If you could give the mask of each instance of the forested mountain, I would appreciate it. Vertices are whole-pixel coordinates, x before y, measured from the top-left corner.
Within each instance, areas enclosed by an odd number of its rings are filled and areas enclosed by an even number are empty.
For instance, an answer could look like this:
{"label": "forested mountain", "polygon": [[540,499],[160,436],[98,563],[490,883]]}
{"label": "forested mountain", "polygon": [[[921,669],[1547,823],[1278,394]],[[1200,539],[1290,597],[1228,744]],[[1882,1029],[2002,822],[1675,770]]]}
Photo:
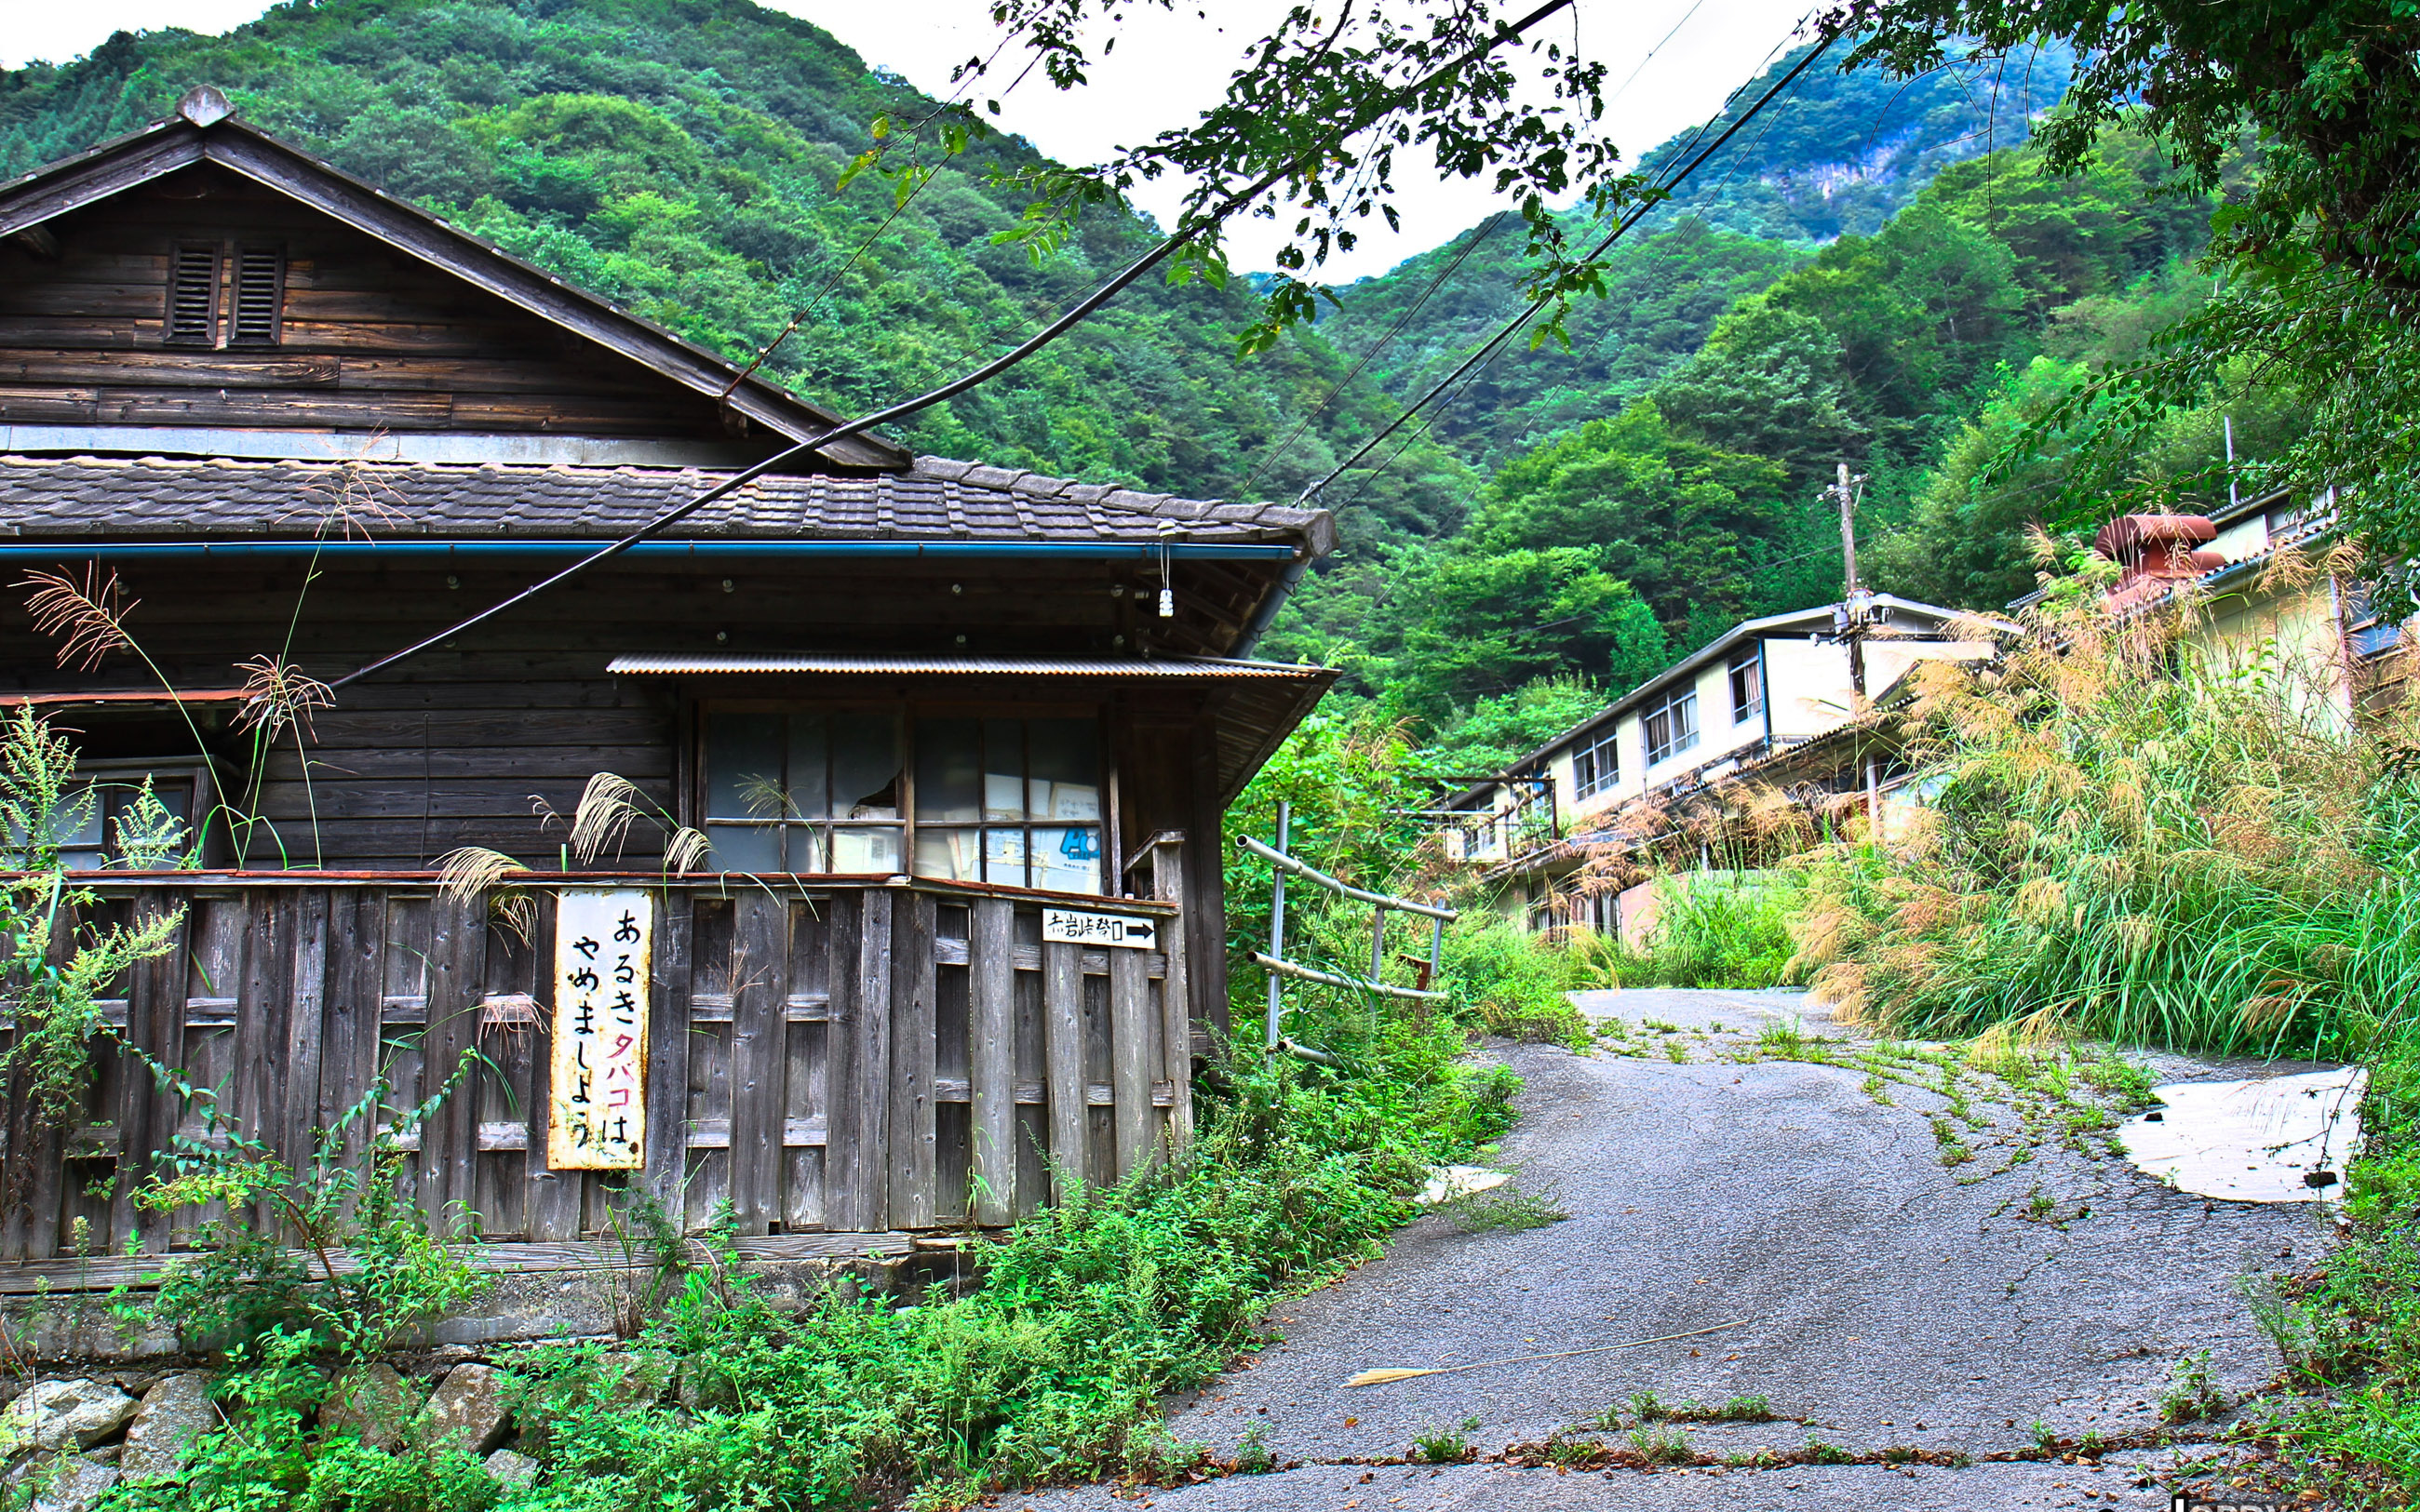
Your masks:
{"label": "forested mountain", "polygon": [[[1813,67],[1648,217],[1616,255],[1603,299],[1579,302],[1567,323],[1570,342],[1515,343],[1444,402],[1433,432],[1481,468],[1619,408],[1699,347],[1717,316],[1740,296],[1766,286],[1824,241],[1876,232],[1946,166],[2024,142],[2030,117],[2055,102],[2072,69],[2071,54],[2047,50],[2019,75],[1996,69],[1947,69],[1902,85],[1872,72]],[[1342,291],[1340,307],[1321,321],[1324,334],[1355,356],[1374,350],[1369,369],[1389,392],[1408,401],[1451,371],[1467,350],[1522,308],[1519,226],[1509,216]],[[1803,55],[1803,48],[1781,58],[1741,90],[1702,138],[1689,132],[1647,153],[1639,165],[1652,178],[1667,177],[1739,116]],[[1584,239],[1603,233],[1575,226]]]}

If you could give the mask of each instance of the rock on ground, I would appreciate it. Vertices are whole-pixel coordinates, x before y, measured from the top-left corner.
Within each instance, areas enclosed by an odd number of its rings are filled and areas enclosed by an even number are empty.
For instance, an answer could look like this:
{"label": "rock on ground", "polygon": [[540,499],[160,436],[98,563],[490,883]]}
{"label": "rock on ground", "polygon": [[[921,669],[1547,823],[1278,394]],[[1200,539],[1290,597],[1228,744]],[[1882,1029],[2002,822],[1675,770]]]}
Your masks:
{"label": "rock on ground", "polygon": [[390,1451],[401,1445],[405,1428],[420,1405],[415,1390],[390,1365],[382,1362],[347,1371],[338,1378],[331,1400],[319,1410],[318,1420],[321,1428],[350,1432],[365,1443]]}
{"label": "rock on ground", "polygon": [[29,1449],[53,1450],[64,1447],[87,1448],[115,1436],[136,1412],[137,1402],[113,1383],[85,1380],[38,1381],[9,1404],[5,1413],[0,1413],[0,1452],[14,1454]]}
{"label": "rock on ground", "polygon": [[498,1446],[504,1436],[510,1415],[500,1373],[484,1364],[462,1364],[450,1370],[431,1396],[421,1418],[427,1440],[434,1446],[459,1448],[471,1454],[484,1455]]}
{"label": "rock on ground", "polygon": [[62,1453],[30,1459],[8,1474],[8,1485],[11,1505],[17,1504],[16,1498],[32,1490],[28,1512],[87,1512],[119,1483],[121,1473],[117,1466],[91,1457]]}
{"label": "rock on ground", "polygon": [[498,1449],[487,1457],[484,1462],[488,1474],[501,1485],[514,1489],[526,1489],[534,1483],[540,1468],[538,1460],[507,1449]]}
{"label": "rock on ground", "polygon": [[128,1478],[172,1473],[190,1442],[220,1422],[219,1411],[208,1396],[209,1376],[201,1372],[184,1372],[164,1377],[145,1394],[128,1429],[119,1468]]}

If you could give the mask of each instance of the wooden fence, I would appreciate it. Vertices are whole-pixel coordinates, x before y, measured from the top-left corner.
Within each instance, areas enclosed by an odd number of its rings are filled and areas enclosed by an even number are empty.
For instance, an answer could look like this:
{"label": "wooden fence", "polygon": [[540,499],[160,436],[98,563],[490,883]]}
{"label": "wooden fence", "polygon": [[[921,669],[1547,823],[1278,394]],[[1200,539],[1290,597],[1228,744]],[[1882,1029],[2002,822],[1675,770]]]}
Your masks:
{"label": "wooden fence", "polygon": [[[296,1164],[382,1072],[406,1107],[475,1057],[459,1089],[406,1143],[418,1201],[467,1236],[537,1243],[598,1235],[625,1186],[645,1190],[695,1231],[727,1200],[741,1236],[878,1233],[1005,1224],[1047,1203],[1063,1171],[1097,1183],[1120,1178],[1190,1137],[1190,1032],[1182,928],[1161,928],[1156,950],[1043,942],[1044,907],[1084,903],[942,882],[562,877],[525,886],[534,909],[518,930],[489,903],[447,899],[427,879],[280,874],[111,879],[95,921],[184,910],[174,954],[136,966],[105,1011],[133,1042],[211,1089],[233,1122]],[[626,1173],[548,1168],[549,1041],[554,956],[552,887],[647,887],[656,909],[644,1088],[645,1168]],[[202,1108],[162,1091],[140,1063],[113,1052],[102,1058],[80,1128],[32,1129],[21,1095],[9,1108],[3,1259],[122,1252],[132,1232],[146,1254],[185,1246],[206,1214],[143,1212],[132,1199],[174,1130],[200,1134]],[[1095,900],[1092,907],[1174,922],[1183,911],[1173,843],[1150,867],[1165,901]]]}

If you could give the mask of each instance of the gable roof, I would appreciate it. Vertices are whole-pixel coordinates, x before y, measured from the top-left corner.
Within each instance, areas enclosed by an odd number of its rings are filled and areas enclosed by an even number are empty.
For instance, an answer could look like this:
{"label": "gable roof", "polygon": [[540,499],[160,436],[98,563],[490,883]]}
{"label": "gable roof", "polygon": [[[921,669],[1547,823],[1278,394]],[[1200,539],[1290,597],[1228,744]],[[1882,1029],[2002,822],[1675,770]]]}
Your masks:
{"label": "gable roof", "polygon": [[[20,542],[318,541],[341,493],[379,501],[361,522],[382,540],[602,540],[615,538],[729,478],[731,472],[701,468],[485,463],[478,464],[0,455],[0,536]],[[855,474],[769,474],[754,480],[665,541],[831,539],[1171,545],[1200,543],[1275,546],[1305,558],[1325,554],[1335,543],[1333,519],[1326,511],[1274,504],[1227,504],[1112,487],[934,457],[919,457],[902,471]]]}
{"label": "gable roof", "polygon": [[[722,358],[575,286],[236,118],[221,91],[203,85],[186,94],[176,116],[0,185],[0,238],[26,233],[61,215],[196,164],[211,163],[255,181],[704,396],[721,396],[733,410],[796,442],[840,424],[843,418],[740,371]],[[902,470],[911,461],[906,450],[877,437],[861,435],[833,444],[819,454],[829,464],[849,469]]]}

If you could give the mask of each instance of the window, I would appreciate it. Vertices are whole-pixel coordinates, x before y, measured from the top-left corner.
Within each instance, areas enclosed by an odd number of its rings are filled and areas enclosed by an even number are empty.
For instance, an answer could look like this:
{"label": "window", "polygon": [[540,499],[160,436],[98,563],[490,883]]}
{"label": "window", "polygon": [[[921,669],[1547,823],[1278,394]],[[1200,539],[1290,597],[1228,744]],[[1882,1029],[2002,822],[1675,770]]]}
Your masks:
{"label": "window", "polygon": [[1729,662],[1728,674],[1734,724],[1743,723],[1761,715],[1764,707],[1764,692],[1761,646],[1753,644],[1733,654]]}
{"label": "window", "polygon": [[286,259],[283,249],[271,245],[240,245],[228,250],[209,242],[179,243],[171,254],[163,337],[169,345],[209,347],[268,347],[281,340]]}
{"label": "window", "polygon": [[1575,753],[1574,760],[1576,796],[1583,799],[1615,787],[1620,779],[1620,769],[1617,729],[1608,729]]}
{"label": "window", "polygon": [[1697,746],[1698,733],[1695,687],[1682,684],[1647,705],[1643,715],[1647,761],[1652,765]]}
{"label": "window", "polygon": [[710,711],[706,721],[705,824],[716,867],[732,871],[891,874],[910,870],[915,875],[1098,894],[1102,880],[1102,809],[1096,719],[908,717],[894,708],[819,712]]}
{"label": "window", "polygon": [[[194,814],[207,811],[216,798],[207,772],[192,764],[156,765],[148,762],[112,760],[81,764],[53,818],[53,838],[64,865],[73,871],[114,869],[169,870],[182,865],[197,845]],[[10,850],[23,842],[23,832],[12,827],[7,835]],[[4,864],[20,865],[23,857],[10,856]]]}

